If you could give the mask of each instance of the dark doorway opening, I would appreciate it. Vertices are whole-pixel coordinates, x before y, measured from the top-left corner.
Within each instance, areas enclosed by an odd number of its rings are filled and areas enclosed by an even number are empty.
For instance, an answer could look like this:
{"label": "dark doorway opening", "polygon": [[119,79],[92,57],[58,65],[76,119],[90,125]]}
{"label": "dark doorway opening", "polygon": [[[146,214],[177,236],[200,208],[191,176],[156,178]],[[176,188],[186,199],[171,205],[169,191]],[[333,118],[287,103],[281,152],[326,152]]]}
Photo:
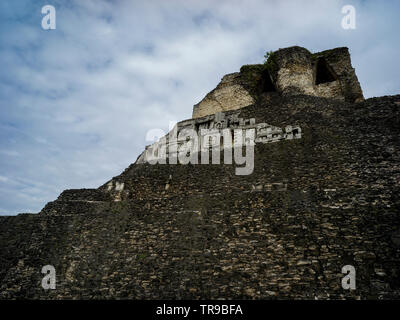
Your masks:
{"label": "dark doorway opening", "polygon": [[315,84],[318,85],[324,83],[332,82],[336,80],[337,80],[337,78],[333,71],[327,63],[325,59],[320,57],[317,61],[316,72],[316,79]]}
{"label": "dark doorway opening", "polygon": [[265,70],[262,75],[262,92],[276,92],[276,89],[271,79],[271,77],[268,71],[269,70]]}

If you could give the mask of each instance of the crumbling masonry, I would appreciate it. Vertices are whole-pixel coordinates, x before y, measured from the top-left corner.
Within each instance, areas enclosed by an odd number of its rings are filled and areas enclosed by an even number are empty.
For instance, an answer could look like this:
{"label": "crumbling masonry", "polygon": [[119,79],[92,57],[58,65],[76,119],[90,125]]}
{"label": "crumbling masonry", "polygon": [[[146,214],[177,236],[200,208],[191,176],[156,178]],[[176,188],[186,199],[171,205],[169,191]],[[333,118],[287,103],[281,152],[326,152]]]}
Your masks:
{"label": "crumbling masonry", "polygon": [[359,102],[363,100],[363,94],[354,69],[351,64],[350,55],[347,48],[338,48],[317,53],[311,54],[307,49],[295,46],[279,50],[271,54],[267,62],[262,65],[247,65],[242,67],[240,72],[225,75],[216,88],[206,95],[206,97],[193,107],[193,118],[198,118],[221,111],[240,109],[254,103],[260,96],[264,97],[273,94],[278,94],[284,96],[303,94],[320,97],[332,98],[350,102]]}
{"label": "crumbling masonry", "polygon": [[[0,218],[0,299],[59,299],[313,299],[399,299],[400,292],[400,95],[364,99],[346,47],[313,54],[304,48],[292,47],[272,52],[265,64],[243,66],[238,73],[230,74],[193,109],[193,118],[177,123],[178,144],[185,141],[185,130],[251,128],[255,130],[254,172],[249,175],[238,176],[230,164],[153,164],[147,163],[161,151],[157,143],[150,146],[122,173],[96,189],[66,190],[54,201],[48,203],[39,214],[23,214]],[[356,290],[346,290],[341,286],[342,268],[346,265],[354,266],[356,273]],[[41,285],[44,265],[53,265],[57,274],[55,290],[44,290]]]}

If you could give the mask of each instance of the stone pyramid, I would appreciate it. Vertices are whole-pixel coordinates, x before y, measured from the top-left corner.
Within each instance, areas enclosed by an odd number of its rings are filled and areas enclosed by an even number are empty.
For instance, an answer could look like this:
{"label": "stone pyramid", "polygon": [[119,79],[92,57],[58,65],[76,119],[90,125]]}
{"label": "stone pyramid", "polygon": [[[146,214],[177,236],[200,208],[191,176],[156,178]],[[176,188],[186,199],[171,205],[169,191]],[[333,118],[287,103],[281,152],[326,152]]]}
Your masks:
{"label": "stone pyramid", "polygon": [[[146,149],[126,170],[97,189],[66,190],[54,201],[47,204],[39,214],[24,214],[0,218],[0,298],[59,299],[288,299],[379,299],[400,298],[400,95],[365,99],[346,48],[338,48],[313,54],[301,47],[290,47],[270,53],[265,64],[243,66],[239,72],[224,76],[219,85],[194,107],[192,119],[179,122],[174,128],[175,138],[170,133]],[[199,133],[197,163],[183,163],[176,158],[183,145],[191,141],[189,133]],[[247,174],[237,174],[245,164],[226,160],[239,149],[245,154],[247,146],[254,155]],[[43,290],[41,267],[52,265],[56,272],[56,290]],[[356,290],[347,290],[342,287],[342,268],[349,265],[356,269]],[[219,149],[220,161],[213,164],[213,150],[226,140],[232,143]],[[249,143],[246,135],[234,136],[237,130],[254,133]],[[237,141],[245,143],[235,149]]]}

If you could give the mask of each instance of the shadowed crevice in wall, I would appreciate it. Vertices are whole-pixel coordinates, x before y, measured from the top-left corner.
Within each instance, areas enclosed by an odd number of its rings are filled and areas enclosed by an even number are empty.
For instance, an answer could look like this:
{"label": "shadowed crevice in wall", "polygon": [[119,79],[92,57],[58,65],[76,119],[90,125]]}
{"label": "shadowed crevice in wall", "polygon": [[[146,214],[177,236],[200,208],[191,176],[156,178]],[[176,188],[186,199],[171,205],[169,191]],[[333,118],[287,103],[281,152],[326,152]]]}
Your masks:
{"label": "shadowed crevice in wall", "polygon": [[262,86],[261,92],[264,93],[273,92],[277,92],[276,88],[272,81],[270,74],[268,70],[264,70],[263,74],[262,72],[261,88]]}
{"label": "shadowed crevice in wall", "polygon": [[317,85],[330,82],[337,80],[337,77],[334,72],[328,64],[324,58],[318,58],[316,66],[316,70],[315,83]]}

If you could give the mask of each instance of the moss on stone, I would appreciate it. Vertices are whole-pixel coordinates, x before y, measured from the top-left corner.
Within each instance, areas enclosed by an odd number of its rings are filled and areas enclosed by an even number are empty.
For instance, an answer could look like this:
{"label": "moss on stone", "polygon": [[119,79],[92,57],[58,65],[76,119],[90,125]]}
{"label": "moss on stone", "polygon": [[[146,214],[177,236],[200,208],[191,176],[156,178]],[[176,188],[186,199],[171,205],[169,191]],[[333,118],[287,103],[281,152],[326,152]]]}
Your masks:
{"label": "moss on stone", "polygon": [[279,68],[276,62],[274,51],[270,51],[265,54],[266,61],[262,64],[243,65],[240,69],[241,79],[241,83],[249,92],[252,97],[256,100],[258,99],[259,95],[262,91],[263,82],[263,78],[267,73],[271,76],[273,81],[275,82],[277,77],[277,73]]}
{"label": "moss on stone", "polygon": [[262,76],[263,72],[267,69],[265,64],[254,64],[252,65],[244,65],[240,68],[241,80],[242,84],[249,92],[252,97],[256,100],[258,97],[259,92],[259,88],[261,84]]}

